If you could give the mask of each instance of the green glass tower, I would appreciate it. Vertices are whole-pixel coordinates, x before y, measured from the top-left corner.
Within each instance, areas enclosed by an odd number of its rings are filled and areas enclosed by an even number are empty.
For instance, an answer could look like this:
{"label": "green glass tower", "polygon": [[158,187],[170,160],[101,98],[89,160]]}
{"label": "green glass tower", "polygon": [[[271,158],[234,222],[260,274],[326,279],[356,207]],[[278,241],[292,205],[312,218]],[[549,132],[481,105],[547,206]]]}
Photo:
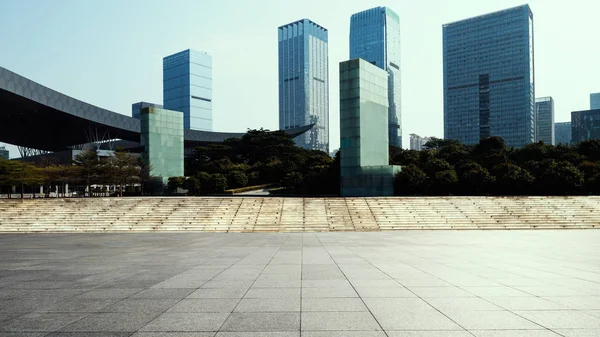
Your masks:
{"label": "green glass tower", "polygon": [[184,122],[183,114],[178,111],[174,111],[151,107],[141,109],[141,142],[144,147],[142,158],[145,162],[151,165],[151,175],[161,177],[165,183],[169,177],[178,177],[184,175]]}
{"label": "green glass tower", "polygon": [[389,137],[386,131],[388,127],[388,73],[364,60],[360,59],[355,59],[340,63],[340,138],[341,172],[341,196],[393,196],[393,177],[399,171],[401,167],[389,165]]}

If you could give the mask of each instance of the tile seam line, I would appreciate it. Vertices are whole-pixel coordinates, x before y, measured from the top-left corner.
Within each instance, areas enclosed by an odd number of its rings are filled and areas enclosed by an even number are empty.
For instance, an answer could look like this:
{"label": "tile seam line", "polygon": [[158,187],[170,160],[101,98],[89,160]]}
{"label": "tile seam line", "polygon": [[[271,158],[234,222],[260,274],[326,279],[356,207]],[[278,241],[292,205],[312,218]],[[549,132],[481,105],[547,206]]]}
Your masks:
{"label": "tile seam line", "polygon": [[[512,314],[552,332],[564,337],[564,336],[545,326],[535,322],[506,308],[496,304],[467,290],[462,287],[450,282],[443,280],[436,276],[426,271],[411,265],[414,268],[418,270],[434,277],[440,280],[448,283],[457,288],[467,292],[475,296],[475,298],[478,298],[498,307],[503,309]],[[455,323],[466,331],[473,335],[470,330],[467,329],[442,312],[437,308],[430,304],[426,299],[419,296],[410,289],[402,284],[398,281],[393,278],[392,279],[422,300],[434,309]],[[505,287],[525,293],[537,298],[541,298],[540,297],[530,293],[504,285]],[[391,278],[392,277],[367,260],[366,261],[371,265],[386,275]],[[447,267],[450,267],[442,263],[437,263]],[[397,261],[402,262],[395,258],[393,259]],[[427,258],[426,260],[432,260]]]}
{"label": "tile seam line", "polygon": [[[410,289],[405,286],[385,272],[366,259],[364,259],[367,263],[378,270],[410,292],[418,298],[420,299],[432,308],[454,323],[465,331],[475,337],[477,337],[473,333],[451,318],[432,305],[424,299],[419,296]],[[439,279],[439,278],[420,269],[419,268],[413,267],[414,268],[435,277],[435,278]],[[403,263],[399,261],[394,258],[397,262]],[[370,310],[367,305],[370,313]],[[336,264],[337,266],[337,261]],[[361,299],[362,301],[362,296]],[[387,331],[386,334],[387,336]]]}
{"label": "tile seam line", "polygon": [[[137,333],[141,331],[138,331],[155,320],[161,315],[165,313],[172,308],[183,301],[183,299],[187,298],[187,296],[181,299],[171,306],[166,309],[162,312],[157,315],[138,329],[137,329],[129,336],[132,336]],[[226,268],[222,271],[208,280],[204,282],[203,283],[200,287],[196,288],[195,289],[192,293],[197,290],[201,288],[202,286],[232,267],[239,262],[239,261],[235,263]],[[197,267],[205,264],[210,261],[215,259],[226,253],[226,251],[225,251],[221,253],[212,258],[207,260],[200,264],[195,267],[187,269],[186,271],[188,271]],[[238,240],[233,240],[230,244],[241,241],[244,238],[242,237],[238,238],[236,239]],[[128,299],[135,295],[136,294],[132,294],[132,295],[124,299]],[[178,273],[180,274],[174,275],[176,276],[181,274],[183,273]],[[254,249],[256,250],[260,248],[261,247]],[[70,324],[74,324],[76,322],[74,322]],[[151,288],[146,288],[149,289]]]}
{"label": "tile seam line", "polygon": [[390,337],[388,333],[383,327],[379,321],[375,316],[371,310],[364,301],[364,299],[360,296],[358,292],[352,283],[348,278],[346,274],[339,266],[337,262],[331,255],[329,251],[323,243],[318,235],[315,233],[316,238],[327,254],[332,260],[335,264],[338,269],[344,276],[346,281],[350,284],[352,288],[356,293],[365,307],[371,315],[379,327],[386,337]]}
{"label": "tile seam line", "polygon": [[[290,238],[290,235],[286,235],[285,241],[281,242],[277,250],[265,265],[259,274],[254,280],[250,286],[246,291],[242,297],[241,297],[236,305],[229,314],[229,315],[223,322],[217,331],[215,335],[220,332],[224,332],[226,331],[221,331],[223,327],[229,318],[235,311],[241,302],[256,282],[259,277],[264,273],[264,271],[273,260],[276,255],[278,254],[281,249]],[[256,251],[268,244],[271,240],[266,240],[262,245],[253,251]],[[239,262],[239,261],[235,263],[237,264]],[[242,260],[244,259],[240,259],[240,261]]]}

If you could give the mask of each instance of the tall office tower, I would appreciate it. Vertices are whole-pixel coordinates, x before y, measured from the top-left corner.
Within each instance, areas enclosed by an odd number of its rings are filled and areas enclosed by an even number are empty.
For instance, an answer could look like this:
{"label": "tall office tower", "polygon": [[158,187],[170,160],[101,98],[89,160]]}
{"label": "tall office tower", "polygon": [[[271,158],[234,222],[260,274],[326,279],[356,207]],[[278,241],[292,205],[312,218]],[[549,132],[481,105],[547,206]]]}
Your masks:
{"label": "tall office tower", "polygon": [[162,109],[163,107],[162,105],[146,102],[140,102],[132,104],[132,117],[137,119],[141,119],[141,113],[143,108],[149,107]]}
{"label": "tall office tower", "polygon": [[552,97],[546,97],[542,98],[536,98],[536,142],[543,142],[550,145],[555,145],[554,117],[554,101]]}
{"label": "tall office tower", "polygon": [[600,93],[593,93],[591,94],[590,95],[590,109],[592,110],[596,109],[600,109]]}
{"label": "tall office tower", "polygon": [[308,149],[320,150],[329,153],[329,89],[328,66],[328,30],[307,19],[303,19],[278,28],[279,78],[279,128],[283,130],[310,124],[316,124],[313,128],[305,134],[295,138],[295,142],[298,146]]}
{"label": "tall office tower", "polygon": [[556,145],[562,144],[563,145],[570,145],[571,143],[571,122],[561,122],[559,123],[555,123],[555,141]]}
{"label": "tall office tower", "polygon": [[212,57],[206,53],[195,51],[189,49],[184,51],[168,56],[163,59],[163,103],[164,109],[183,112],[184,122],[184,129],[208,131],[212,131]]}
{"label": "tall office tower", "polygon": [[422,150],[423,146],[428,143],[431,139],[431,137],[422,137],[416,134],[410,134],[410,150],[414,150],[418,151]]}
{"label": "tall office tower", "polygon": [[593,109],[595,110],[576,111],[571,113],[572,144],[576,144],[583,141],[587,140],[591,140],[600,139],[600,109]]}
{"label": "tall office tower", "polygon": [[9,150],[7,150],[5,146],[1,146],[0,149],[0,159],[3,159],[8,160],[10,156],[9,154]]}
{"label": "tall office tower", "polygon": [[452,23],[443,26],[444,112],[444,138],[454,139],[468,145],[477,144],[482,137],[501,136],[508,146],[521,147],[535,141],[535,99],[533,15],[528,5],[513,8]]}
{"label": "tall office tower", "polygon": [[390,144],[402,148],[401,94],[400,53],[400,20],[398,15],[387,7],[377,7],[352,15],[350,26],[350,59],[361,58],[388,72],[388,136]]}
{"label": "tall office tower", "polygon": [[340,63],[340,180],[342,196],[393,196],[393,181],[395,174],[400,171],[400,166],[389,166],[389,149],[388,134],[380,131],[385,130],[388,121],[387,72],[361,59],[355,59]]}

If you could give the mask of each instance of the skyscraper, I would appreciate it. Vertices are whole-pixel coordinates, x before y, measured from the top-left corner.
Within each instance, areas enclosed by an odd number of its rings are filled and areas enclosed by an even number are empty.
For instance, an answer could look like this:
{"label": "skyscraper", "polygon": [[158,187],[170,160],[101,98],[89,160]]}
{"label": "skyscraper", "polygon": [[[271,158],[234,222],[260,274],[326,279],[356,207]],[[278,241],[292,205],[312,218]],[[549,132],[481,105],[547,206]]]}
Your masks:
{"label": "skyscraper", "polygon": [[561,122],[559,123],[555,123],[555,141],[556,145],[562,144],[563,145],[570,145],[571,143],[571,122]]}
{"label": "skyscraper", "polygon": [[600,93],[593,93],[591,94],[590,95],[590,109],[592,110],[596,109],[600,109]]}
{"label": "skyscraper", "polygon": [[206,53],[195,51],[189,49],[184,51],[168,56],[163,59],[163,103],[164,109],[183,112],[184,124],[184,129],[212,131],[212,57]]}
{"label": "skyscraper", "polygon": [[428,143],[431,139],[431,137],[422,137],[416,134],[410,134],[410,150],[412,150],[421,151],[424,145]]}
{"label": "skyscraper", "polygon": [[350,59],[361,58],[388,72],[388,138],[391,145],[402,147],[401,97],[400,58],[400,20],[398,15],[387,7],[377,7],[352,15],[350,26]]}
{"label": "skyscraper", "polygon": [[583,141],[587,140],[591,140],[600,139],[600,109],[596,109],[592,110],[578,111],[571,112],[572,144],[576,144]]}
{"label": "skyscraper", "polygon": [[542,98],[536,98],[536,143],[541,141],[546,144],[555,145],[554,115],[554,101],[552,97],[546,97]]}
{"label": "skyscraper", "polygon": [[328,66],[328,30],[307,19],[303,19],[278,28],[279,80],[279,128],[284,130],[309,124],[316,124],[309,132],[294,139],[297,145],[304,148],[319,150],[329,153],[329,89]]}
{"label": "skyscraper", "polygon": [[528,5],[516,7],[444,25],[443,32],[444,106],[444,135],[446,139],[454,139],[468,145],[477,144],[482,137],[501,136],[508,146],[521,147],[535,141],[536,126],[535,121],[534,43],[533,26],[533,15]]}

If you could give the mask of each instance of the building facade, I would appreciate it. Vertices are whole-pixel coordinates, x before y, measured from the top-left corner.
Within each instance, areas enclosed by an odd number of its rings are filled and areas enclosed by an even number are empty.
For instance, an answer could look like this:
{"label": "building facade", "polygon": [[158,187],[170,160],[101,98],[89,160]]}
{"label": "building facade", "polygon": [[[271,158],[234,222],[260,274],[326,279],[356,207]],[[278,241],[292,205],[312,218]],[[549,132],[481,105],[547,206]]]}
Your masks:
{"label": "building facade", "polygon": [[600,93],[594,93],[590,94],[590,108],[591,110],[600,109]]}
{"label": "building facade", "polygon": [[168,56],[163,59],[163,105],[165,109],[182,112],[184,120],[184,128],[187,129],[203,131],[212,131],[212,57],[206,53],[187,49],[184,51]]}
{"label": "building facade", "polygon": [[410,134],[410,150],[414,150],[418,151],[422,150],[423,146],[428,143],[431,139],[431,137],[422,137],[416,134]]}
{"label": "building facade", "polygon": [[132,117],[140,120],[141,116],[142,109],[149,107],[158,108],[160,109],[164,107],[162,105],[146,102],[140,102],[132,104]]}
{"label": "building facade", "polygon": [[329,88],[328,65],[328,30],[306,18],[278,28],[279,103],[279,126],[282,131],[305,125],[316,124],[309,132],[295,139],[295,143],[299,146],[308,149],[320,150],[329,153]]}
{"label": "building facade", "polygon": [[184,175],[184,138],[183,117],[180,112],[151,107],[147,107],[142,110],[140,118],[141,124],[141,143],[144,148],[142,155],[142,159],[151,166],[151,173],[153,176],[162,177],[165,184],[169,177],[180,177]]}
{"label": "building facade", "polygon": [[572,144],[576,144],[583,141],[587,140],[600,139],[600,109],[596,109],[594,110],[589,110],[572,112],[571,117],[572,140]]}
{"label": "building facade", "polygon": [[536,98],[536,142],[543,142],[547,144],[555,145],[554,114],[554,101],[552,97],[546,97],[542,98]]}
{"label": "building facade", "polygon": [[454,139],[468,145],[477,144],[482,137],[501,136],[508,146],[521,147],[535,141],[536,126],[535,115],[534,45],[533,22],[533,15],[528,5],[517,7],[448,24],[443,26],[444,110],[444,138]]}
{"label": "building facade", "polygon": [[400,55],[400,20],[398,14],[386,7],[377,7],[352,15],[350,26],[350,59],[360,58],[367,61],[384,70],[388,73],[388,136],[390,144],[402,148],[401,92]]}
{"label": "building facade", "polygon": [[558,123],[555,123],[555,145],[570,145],[571,143],[571,122],[562,122]]}
{"label": "building facade", "polygon": [[1,146],[0,149],[0,159],[10,160],[10,155],[9,150],[7,150],[5,146]]}
{"label": "building facade", "polygon": [[388,134],[380,131],[386,129],[388,122],[388,102],[387,91],[388,77],[387,72],[360,58],[340,63],[340,138],[341,196],[393,196],[393,177],[401,169],[397,166],[389,166],[389,149]]}

